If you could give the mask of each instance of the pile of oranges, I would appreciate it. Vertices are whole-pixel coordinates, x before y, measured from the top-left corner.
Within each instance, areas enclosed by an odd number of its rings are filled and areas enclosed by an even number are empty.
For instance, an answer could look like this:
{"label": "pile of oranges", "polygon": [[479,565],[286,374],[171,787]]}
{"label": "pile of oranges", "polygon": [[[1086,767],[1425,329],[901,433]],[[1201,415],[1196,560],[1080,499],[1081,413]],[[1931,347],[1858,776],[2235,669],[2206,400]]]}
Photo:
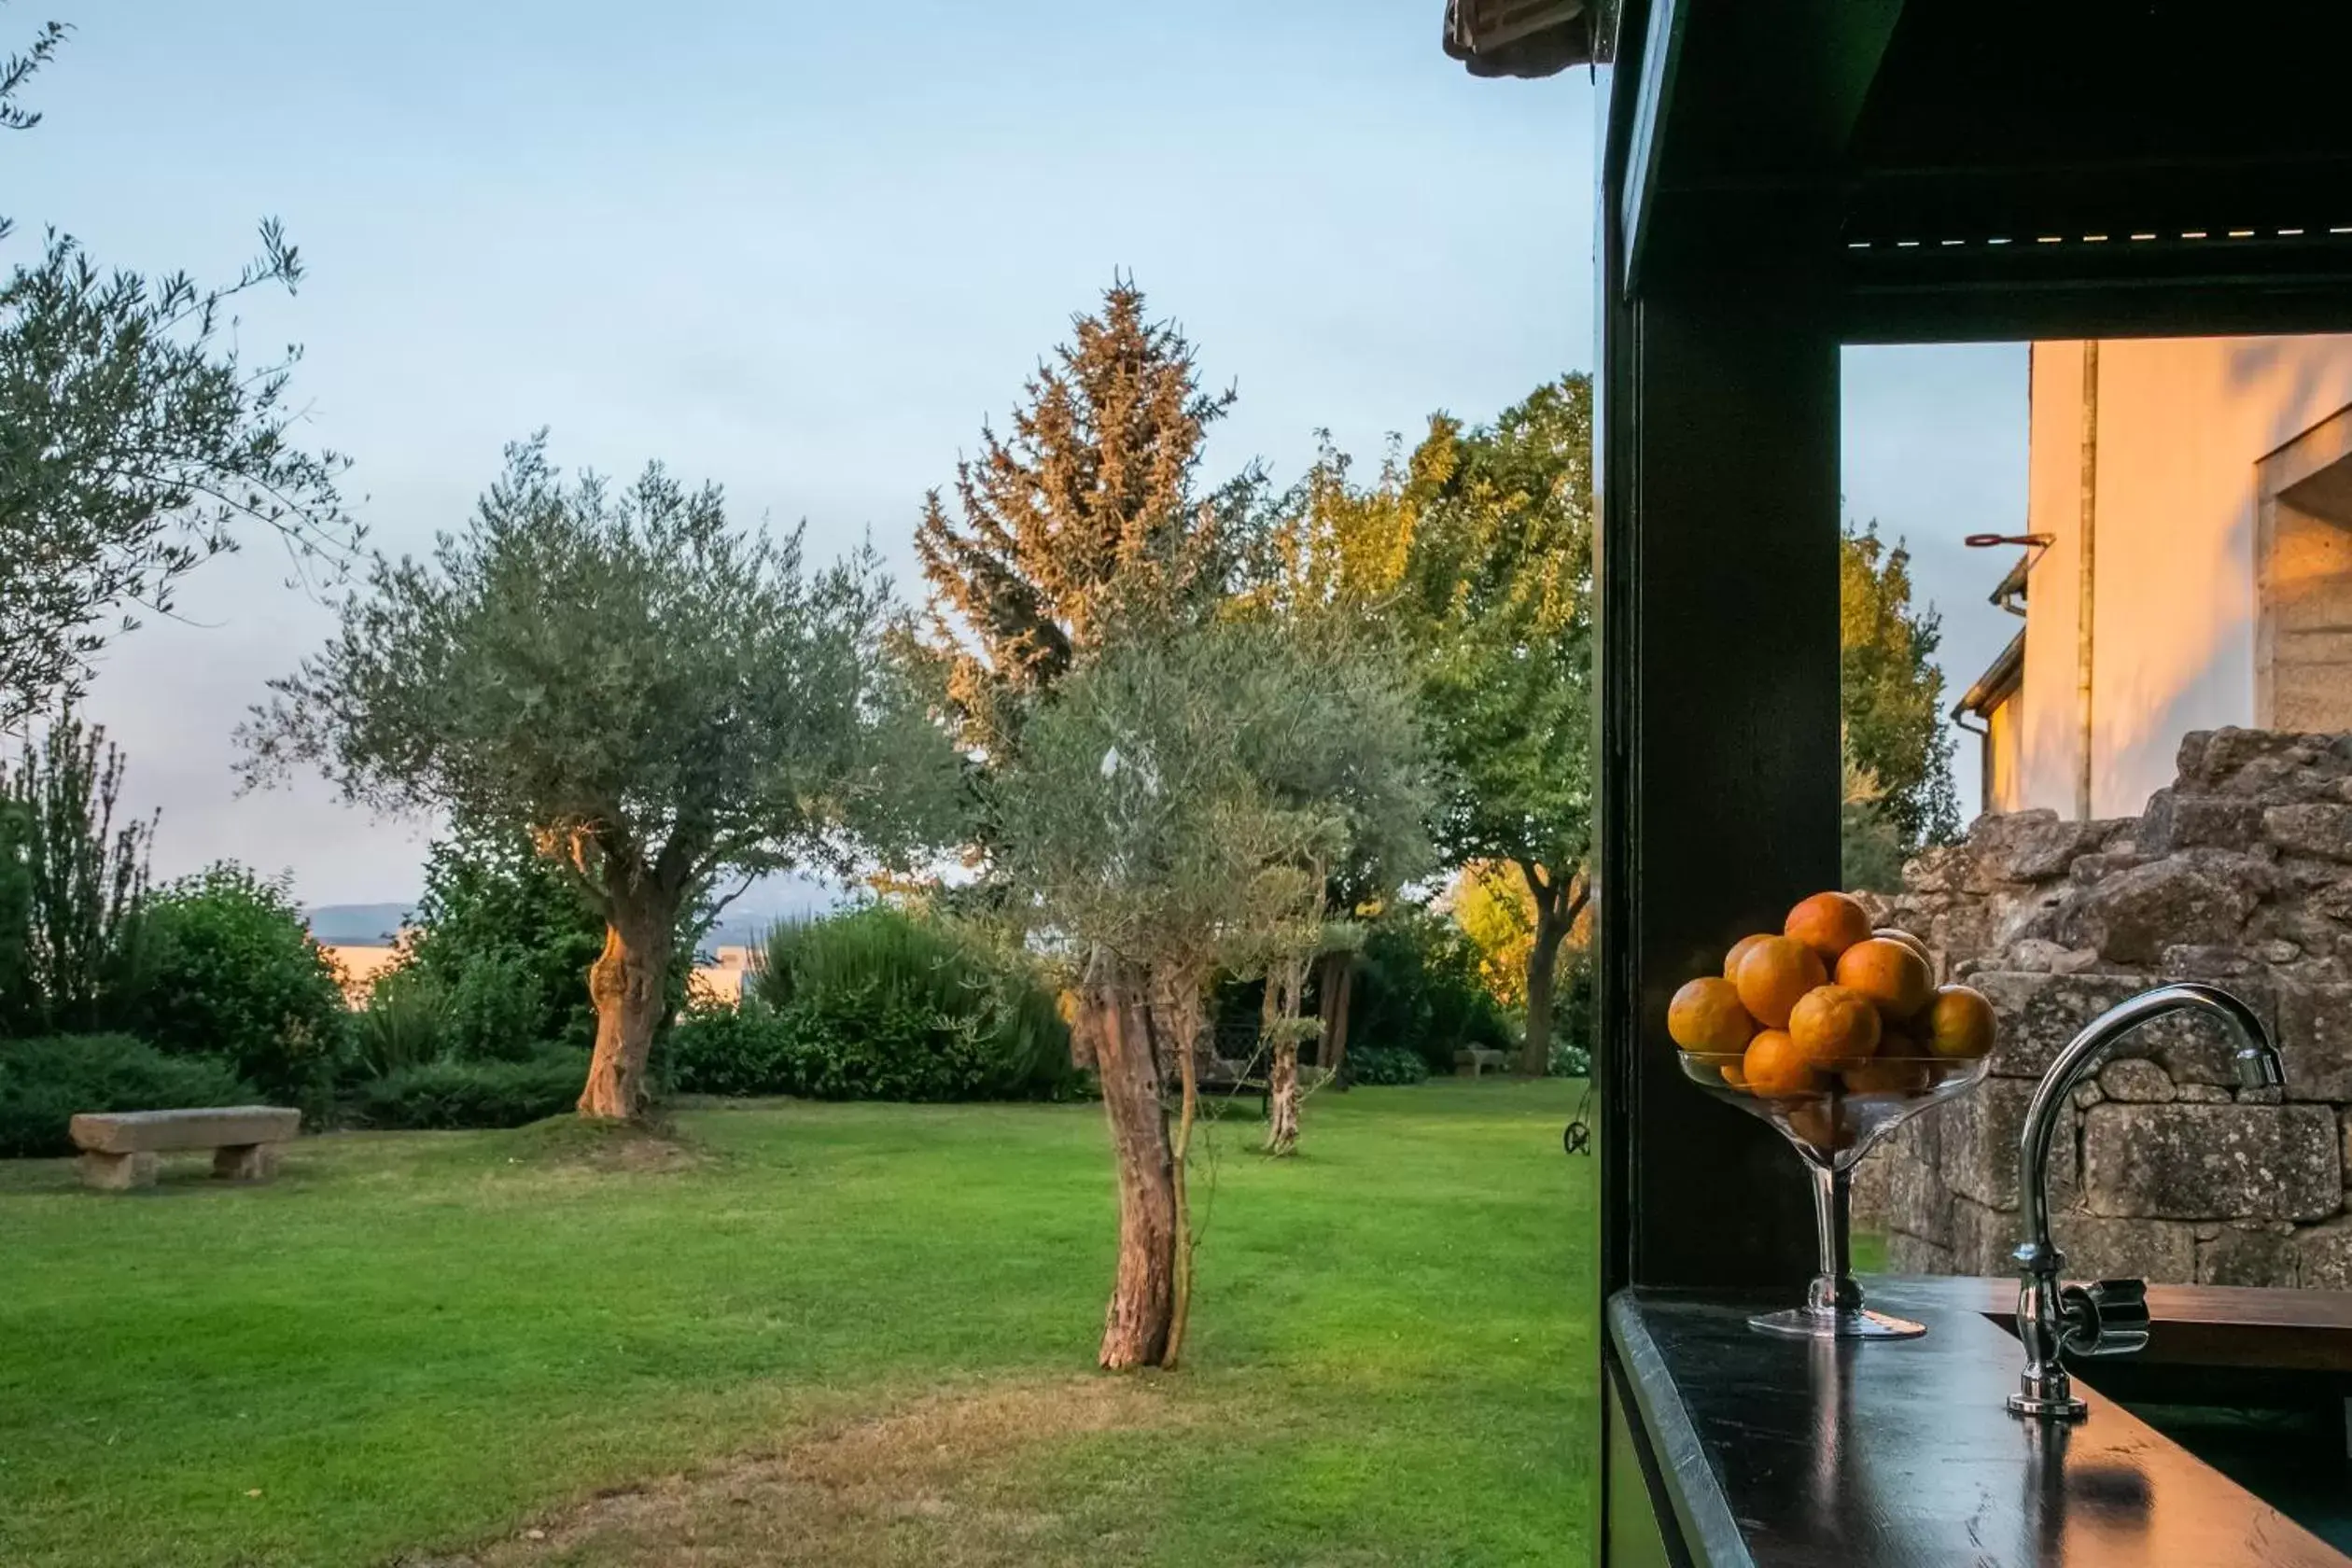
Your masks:
{"label": "pile of oranges", "polygon": [[1917,938],[1899,931],[1873,931],[1862,904],[1844,893],[1826,892],[1805,899],[1789,911],[1782,934],[1751,934],[1729,949],[1721,975],[1692,980],[1676,992],[1668,1010],[1668,1033],[1687,1053],[1740,1057],[1720,1069],[1729,1084],[1767,1099],[1831,1092],[1916,1094],[1928,1088],[1937,1060],[1970,1060],[1986,1055],[1994,1044],[1994,1015],[1988,1000],[1968,987],[1935,985],[1927,949]]}

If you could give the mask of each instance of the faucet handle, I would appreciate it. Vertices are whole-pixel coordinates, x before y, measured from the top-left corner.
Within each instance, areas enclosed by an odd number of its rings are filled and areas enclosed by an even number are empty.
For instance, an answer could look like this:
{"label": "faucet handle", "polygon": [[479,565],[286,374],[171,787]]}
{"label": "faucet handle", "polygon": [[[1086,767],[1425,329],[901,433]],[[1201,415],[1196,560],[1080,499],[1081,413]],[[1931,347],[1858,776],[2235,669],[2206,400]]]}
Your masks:
{"label": "faucet handle", "polygon": [[2147,1282],[2136,1279],[2097,1281],[2088,1285],[2065,1285],[2060,1294],[2060,1309],[2065,1323],[2061,1348],[2070,1354],[2090,1357],[2127,1354],[2144,1350],[2149,1340],[2150,1314],[2146,1301]]}

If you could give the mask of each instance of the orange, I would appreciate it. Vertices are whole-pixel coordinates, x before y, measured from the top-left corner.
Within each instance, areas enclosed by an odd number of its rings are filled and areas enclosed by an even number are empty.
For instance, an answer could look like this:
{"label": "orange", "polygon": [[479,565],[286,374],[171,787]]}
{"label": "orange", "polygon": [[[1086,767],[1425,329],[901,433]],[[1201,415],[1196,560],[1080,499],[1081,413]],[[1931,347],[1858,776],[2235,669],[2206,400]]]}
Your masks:
{"label": "orange", "polygon": [[1729,980],[1710,976],[1692,980],[1681,987],[1673,998],[1667,1015],[1668,1033],[1682,1049],[1700,1054],[1734,1055],[1744,1051],[1757,1026],[1741,1005],[1736,988]]}
{"label": "orange", "polygon": [[1749,1086],[1744,1072],[1743,1062],[1724,1064],[1720,1070],[1724,1081],[1732,1087],[1743,1089]]}
{"label": "orange", "polygon": [[1928,1051],[1939,1057],[1971,1059],[1989,1054],[1995,1043],[1995,1017],[1990,1001],[1981,993],[1967,987],[1953,985],[1939,988],[1922,1020]]}
{"label": "orange", "polygon": [[1845,950],[1871,935],[1871,923],[1863,906],[1849,895],[1835,891],[1816,894],[1800,902],[1787,914],[1784,933],[1811,946],[1826,963],[1834,963]]}
{"label": "orange", "polygon": [[1910,1095],[1923,1093],[1929,1085],[1929,1064],[1916,1059],[1874,1059],[1847,1067],[1841,1074],[1845,1088],[1849,1093]]}
{"label": "orange", "polygon": [[1912,933],[1895,928],[1879,928],[1871,933],[1873,937],[1900,943],[1913,950],[1933,969],[1933,953],[1925,941]]}
{"label": "orange", "polygon": [[1870,1000],[1888,1021],[1909,1020],[1922,1011],[1934,997],[1933,976],[1926,962],[1911,946],[1892,939],[1873,937],[1848,948],[1838,959],[1834,973],[1836,984],[1860,993]]}
{"label": "orange", "polygon": [[1784,1029],[1798,1001],[1811,990],[1827,983],[1827,973],[1821,959],[1802,943],[1788,937],[1769,937],[1752,946],[1742,959],[1734,982],[1740,1001],[1751,1016],[1768,1028]]}
{"label": "orange", "polygon": [[1771,933],[1757,933],[1743,938],[1729,949],[1724,959],[1723,977],[1736,982],[1739,964],[1748,952],[1758,944],[1771,939]]}
{"label": "orange", "polygon": [[1804,1094],[1819,1088],[1819,1075],[1796,1049],[1787,1033],[1773,1029],[1759,1032],[1750,1043],[1741,1067],[1747,1089],[1757,1095],[1771,1098]]}
{"label": "orange", "polygon": [[1786,1030],[1797,1052],[1814,1067],[1836,1071],[1871,1058],[1879,1046],[1882,1026],[1878,1011],[1867,996],[1842,986],[1828,984],[1807,992],[1794,1006]]}

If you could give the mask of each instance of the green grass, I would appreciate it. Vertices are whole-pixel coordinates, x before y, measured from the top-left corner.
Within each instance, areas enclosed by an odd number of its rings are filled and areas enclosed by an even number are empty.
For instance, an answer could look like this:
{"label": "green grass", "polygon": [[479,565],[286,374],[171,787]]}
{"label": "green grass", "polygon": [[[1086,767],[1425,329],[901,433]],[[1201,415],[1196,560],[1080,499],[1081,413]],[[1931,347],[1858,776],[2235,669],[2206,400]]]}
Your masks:
{"label": "green grass", "polygon": [[[149,1196],[84,1195],[62,1161],[0,1166],[0,1562],[25,1568],[425,1562],[663,1564],[679,1533],[769,1541],[694,1561],[1089,1562],[1115,1538],[1118,1561],[1145,1564],[1561,1562],[1582,1560],[1590,1458],[1593,1162],[1560,1151],[1575,1085],[1443,1084],[1312,1098],[1302,1158],[1269,1163],[1251,1152],[1252,1126],[1226,1123],[1195,1184],[1207,1221],[1185,1370],[1118,1381],[1090,1370],[1113,1252],[1113,1205],[1099,1108],[750,1105],[680,1113],[684,1162],[633,1164],[560,1123],[499,1134],[338,1135],[298,1144],[272,1187],[219,1189],[189,1169]],[[625,1507],[596,1495],[670,1478]]]}

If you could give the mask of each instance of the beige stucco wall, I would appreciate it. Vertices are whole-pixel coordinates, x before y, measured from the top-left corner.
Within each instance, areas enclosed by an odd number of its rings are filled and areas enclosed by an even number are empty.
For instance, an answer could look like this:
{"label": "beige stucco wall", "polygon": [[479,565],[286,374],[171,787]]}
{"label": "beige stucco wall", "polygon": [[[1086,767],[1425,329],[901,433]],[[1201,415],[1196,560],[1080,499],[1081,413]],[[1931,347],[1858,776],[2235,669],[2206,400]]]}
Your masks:
{"label": "beige stucco wall", "polygon": [[[2108,340],[2100,344],[2096,466],[2093,816],[2132,816],[2172,777],[2178,739],[2189,731],[2256,723],[2257,529],[2260,459],[2352,402],[2352,335],[2307,338]],[[2084,356],[2079,342],[2037,343],[2032,351],[2028,527],[2053,539],[2031,572],[2018,772],[2021,804],[2075,814],[2079,755],[2077,623]]]}

